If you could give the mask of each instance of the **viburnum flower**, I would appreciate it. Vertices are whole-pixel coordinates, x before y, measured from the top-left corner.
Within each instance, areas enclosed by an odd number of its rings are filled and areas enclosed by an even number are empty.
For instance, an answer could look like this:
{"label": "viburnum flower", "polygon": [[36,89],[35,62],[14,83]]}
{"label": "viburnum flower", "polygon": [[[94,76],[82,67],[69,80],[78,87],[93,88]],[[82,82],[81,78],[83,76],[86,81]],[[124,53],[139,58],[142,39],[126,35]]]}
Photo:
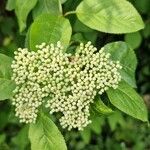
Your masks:
{"label": "viburnum flower", "polygon": [[57,112],[61,112],[62,115],[60,119],[60,123],[63,128],[68,128],[69,131],[73,128],[77,128],[80,130],[87,126],[91,121],[89,118],[90,114],[90,104],[94,102],[95,94],[102,94],[111,87],[116,89],[121,78],[119,71],[122,68],[119,61],[112,61],[110,58],[110,54],[105,52],[104,49],[98,50],[89,42],[86,44],[81,43],[75,54],[65,53],[63,47],[59,41],[58,41],[56,45],[43,43],[36,46],[37,50],[36,52],[30,51],[26,48],[23,49],[19,48],[15,53],[14,61],[12,63],[13,74],[12,78],[15,82],[17,86],[14,91],[13,104],[16,108],[16,116],[19,116],[20,122],[31,123],[31,122],[35,123],[38,113],[39,108],[42,104],[49,109],[51,114]]}

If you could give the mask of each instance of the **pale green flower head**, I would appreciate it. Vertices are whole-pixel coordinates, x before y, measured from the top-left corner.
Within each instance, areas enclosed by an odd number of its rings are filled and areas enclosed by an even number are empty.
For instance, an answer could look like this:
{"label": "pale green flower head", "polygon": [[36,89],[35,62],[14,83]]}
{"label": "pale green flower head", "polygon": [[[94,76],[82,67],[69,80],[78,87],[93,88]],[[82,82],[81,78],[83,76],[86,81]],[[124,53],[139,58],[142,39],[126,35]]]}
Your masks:
{"label": "pale green flower head", "polygon": [[[29,123],[33,122],[35,124],[38,113],[39,108],[42,104],[49,109],[51,114],[57,112],[61,112],[62,116],[59,120],[62,127],[70,130],[73,128],[77,128],[81,130],[88,125],[91,121],[89,118],[90,116],[90,104],[94,102],[94,99],[97,94],[102,94],[111,87],[116,89],[121,78],[119,71],[122,67],[118,61],[111,61],[109,53],[105,53],[103,49],[99,51],[89,42],[86,44],[81,43],[78,51],[74,54],[69,54],[64,52],[63,47],[59,41],[58,41],[56,45],[43,43],[36,46],[38,52],[29,51],[27,48],[23,49],[19,48],[15,53],[15,57],[12,65],[13,73],[12,80],[14,80],[17,86],[14,92],[13,104],[16,108],[16,116],[18,116],[21,122]],[[49,100],[45,100],[46,97]]]}

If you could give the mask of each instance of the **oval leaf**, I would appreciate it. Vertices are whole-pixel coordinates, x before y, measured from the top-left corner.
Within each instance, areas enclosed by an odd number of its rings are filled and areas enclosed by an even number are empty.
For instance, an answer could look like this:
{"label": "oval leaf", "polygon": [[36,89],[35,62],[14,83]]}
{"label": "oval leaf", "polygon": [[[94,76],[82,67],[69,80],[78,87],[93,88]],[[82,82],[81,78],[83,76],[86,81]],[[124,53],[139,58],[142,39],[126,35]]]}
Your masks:
{"label": "oval leaf", "polygon": [[31,149],[34,150],[67,150],[67,148],[64,139],[62,135],[56,126],[51,119],[46,116],[43,114],[41,114],[38,119],[36,123],[37,124],[30,124],[29,133],[29,138],[31,142]]}
{"label": "oval leaf", "polygon": [[125,35],[125,42],[133,49],[135,49],[139,47],[142,41],[142,37],[140,33],[141,32],[133,32],[135,33],[130,33]]}
{"label": "oval leaf", "polygon": [[91,138],[91,132],[90,128],[87,127],[87,128],[80,132],[82,138],[85,143],[88,144],[90,142]]}
{"label": "oval leaf", "polygon": [[13,95],[13,91],[15,88],[15,83],[13,81],[2,78],[0,78],[0,100],[11,99]]}
{"label": "oval leaf", "polygon": [[136,67],[137,65],[137,61],[136,56],[133,50],[130,48],[129,47],[125,42],[115,42],[108,44],[103,47],[105,51],[111,54],[111,59],[116,61],[120,61],[121,66],[122,64],[122,69],[120,71],[121,76],[123,80],[124,80],[133,87],[136,87],[135,74]]}
{"label": "oval leaf", "polygon": [[114,90],[115,89],[109,89],[107,92],[107,94],[109,98],[111,103],[116,107],[125,113],[143,121],[147,121],[148,119],[147,110],[143,100],[136,92],[135,90],[126,83],[125,82],[121,82],[118,88]]}
{"label": "oval leaf", "polygon": [[103,115],[109,114],[113,112],[113,110],[104,104],[100,97],[97,96],[94,100],[94,103],[91,104],[92,111],[96,112],[98,114],[105,114]]}
{"label": "oval leaf", "polygon": [[119,111],[115,111],[115,112],[107,117],[109,125],[112,131],[114,131],[117,127],[118,123],[119,124],[123,127],[126,123],[124,118],[121,112]]}
{"label": "oval leaf", "polygon": [[17,0],[7,0],[6,6],[6,10],[11,11],[14,9],[15,9],[15,1]]}
{"label": "oval leaf", "polygon": [[25,150],[26,148],[29,144],[28,134],[29,126],[25,125],[27,126],[23,126],[16,136],[15,135],[12,139],[12,143],[16,145],[19,150]]}
{"label": "oval leaf", "polygon": [[48,13],[56,15],[60,15],[61,13],[61,8],[60,10],[61,6],[59,2],[59,0],[38,0],[36,7],[33,9],[33,17],[35,18],[43,13]]}
{"label": "oval leaf", "polygon": [[38,17],[37,18],[32,25],[30,29],[29,36],[28,35],[29,41],[28,39],[31,51],[32,50],[36,50],[35,47],[37,45],[41,44],[43,42],[48,43],[46,44],[52,43],[56,43],[57,41],[61,41],[64,46],[67,47],[67,44],[68,46],[70,40],[71,34],[72,31],[71,26],[68,19],[66,19],[62,16],[56,16],[48,14],[44,14]]}
{"label": "oval leaf", "polygon": [[144,28],[144,24],[140,16],[136,10],[132,5],[132,4],[125,0],[83,0],[77,8],[76,13],[77,11],[77,15],[80,21],[91,28],[92,28],[99,31],[111,33],[128,33],[137,31]]}
{"label": "oval leaf", "polygon": [[11,64],[12,62],[12,58],[7,56],[3,54],[0,54],[0,78],[10,79],[12,74]]}
{"label": "oval leaf", "polygon": [[26,27],[26,22],[28,15],[32,9],[33,9],[37,2],[37,0],[16,0],[15,8],[15,12],[18,20],[19,25],[19,29],[21,33]]}

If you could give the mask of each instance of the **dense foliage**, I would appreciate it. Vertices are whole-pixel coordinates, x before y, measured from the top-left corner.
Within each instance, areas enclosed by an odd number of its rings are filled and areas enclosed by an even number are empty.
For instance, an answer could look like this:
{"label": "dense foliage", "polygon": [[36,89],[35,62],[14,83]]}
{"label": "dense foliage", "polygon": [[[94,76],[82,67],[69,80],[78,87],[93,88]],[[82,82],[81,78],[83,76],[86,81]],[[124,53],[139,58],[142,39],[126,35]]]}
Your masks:
{"label": "dense foliage", "polygon": [[[122,149],[133,149],[137,150],[150,149],[150,130],[147,124],[148,120],[148,112],[150,108],[150,84],[149,80],[150,74],[150,61],[149,57],[150,51],[150,4],[148,0],[130,0],[131,3],[125,0],[65,0],[23,0],[10,0],[6,1],[2,0],[0,7],[0,150],[64,150],[68,149],[72,150],[88,150],[113,149],[117,150]],[[69,114],[74,105],[68,106],[70,94],[57,108],[56,106],[61,101],[55,98],[61,93],[68,93],[67,88],[75,87],[76,93],[82,92],[77,99],[78,106],[85,106],[92,101],[91,105],[85,109],[85,114],[87,123],[83,123],[84,131],[73,130],[69,131],[61,128],[60,124],[64,127],[69,126],[69,129],[77,127],[82,130],[81,123],[83,111],[72,112],[74,120],[63,118],[60,113],[49,115],[49,110],[41,106],[37,115],[33,112],[28,114],[28,118],[24,117],[25,113],[29,111],[28,105],[33,106],[31,99],[35,94],[31,94],[30,99],[23,99],[25,87],[21,87],[22,91],[15,97],[14,94],[16,90],[16,83],[20,89],[20,83],[22,82],[30,86],[26,95],[35,89],[31,85],[39,84],[44,89],[42,94],[38,91],[39,96],[38,98],[39,102],[35,101],[34,105],[42,106],[41,99],[46,97],[46,102],[52,113],[59,110],[65,114],[67,109]],[[58,84],[57,79],[52,73],[45,76],[45,72],[42,73],[44,67],[48,68],[46,61],[52,62],[58,54],[62,60],[59,70],[59,76],[65,72],[69,73],[64,82],[64,86],[54,95],[54,99],[50,98]],[[107,68],[111,63],[115,67],[110,69],[112,75],[115,71],[118,73],[114,83],[114,86],[103,87],[103,83],[99,86],[96,81],[101,77],[106,78],[104,71],[109,72]],[[82,84],[88,86],[88,90],[93,85],[89,82],[97,83],[95,92],[93,87],[91,95],[95,98],[90,97],[87,103],[87,98],[84,104],[81,105],[82,96],[85,90],[79,90]],[[19,63],[20,59],[17,55],[23,57],[25,61],[30,62],[27,65],[31,66],[31,71],[25,69],[23,73],[21,67],[24,62]],[[91,71],[99,67],[98,72],[100,69],[99,65],[104,63],[107,62],[103,70],[100,77],[95,73]],[[79,80],[82,79],[83,83],[74,82],[73,73],[79,74]],[[44,49],[44,45],[53,43],[57,43],[57,47]],[[15,117],[15,113],[21,118],[21,122],[32,123],[31,117],[36,124],[25,124],[19,123],[19,119]],[[110,61],[104,60],[101,50],[110,55],[105,58],[110,57]],[[88,81],[86,79],[90,70],[94,77]],[[26,47],[30,50],[24,49],[20,49],[21,55],[15,52],[20,47]],[[35,70],[41,74],[35,74],[36,80],[30,73]],[[81,63],[74,64],[75,58],[81,59]],[[102,60],[96,59],[96,53],[100,53]],[[34,55],[33,62],[26,55]],[[119,62],[119,74],[116,67],[115,62]],[[26,100],[28,104],[20,108],[18,106],[22,105]],[[42,54],[36,49],[38,48],[46,52]],[[64,101],[68,102],[64,109],[62,105]],[[47,85],[43,87],[47,81],[50,86],[49,92]],[[38,66],[36,64],[40,58],[42,63]],[[95,47],[90,48],[90,40]],[[76,71],[75,66],[77,65],[81,70]],[[89,69],[84,69],[89,65],[93,66]],[[72,67],[72,73],[66,66]],[[51,68],[58,64],[51,64]],[[28,110],[23,114],[21,114],[23,110]],[[16,110],[12,104],[13,99],[13,103],[17,108]],[[60,41],[64,47],[61,49]],[[68,78],[72,81],[70,86]],[[59,53],[59,48],[64,51]],[[88,42],[87,46],[82,46]],[[113,82],[109,80],[111,86]],[[118,79],[121,75],[122,80]],[[51,84],[56,82],[55,86]],[[78,107],[82,110],[84,107]],[[42,42],[46,42],[41,46]],[[27,82],[27,80],[35,82]],[[93,50],[92,55],[90,50]],[[94,69],[93,65],[97,66]],[[76,125],[75,120],[78,121]],[[92,123],[88,125],[92,120]]]}

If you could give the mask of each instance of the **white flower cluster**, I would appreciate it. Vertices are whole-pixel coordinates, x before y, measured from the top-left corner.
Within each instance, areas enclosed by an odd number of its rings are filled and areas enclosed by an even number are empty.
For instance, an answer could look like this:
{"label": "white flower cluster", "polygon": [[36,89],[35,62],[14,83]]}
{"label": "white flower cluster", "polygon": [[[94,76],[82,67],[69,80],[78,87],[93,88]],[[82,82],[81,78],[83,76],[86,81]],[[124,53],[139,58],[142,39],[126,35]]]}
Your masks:
{"label": "white flower cluster", "polygon": [[[16,83],[18,85],[14,92],[15,94],[13,99],[13,103],[16,107],[16,114],[20,119],[20,121],[28,123],[36,121],[37,114],[39,106],[43,103],[46,103],[46,107],[50,108],[50,113],[59,112],[63,113],[60,119],[60,123],[63,128],[68,128],[69,131],[73,128],[77,128],[80,130],[91,122],[89,119],[90,113],[89,111],[90,103],[92,103],[97,93],[101,94],[106,91],[109,87],[116,88],[118,84],[121,79],[120,73],[118,72],[121,68],[119,62],[115,62],[110,60],[110,53],[105,53],[102,48],[99,52],[89,41],[85,46],[81,42],[80,46],[75,54],[69,54],[64,52],[61,43],[58,41],[56,46],[53,44],[47,45],[43,43],[37,47],[37,52],[31,52],[26,49],[18,49],[18,52],[15,52],[15,59],[12,64],[13,72],[13,76],[12,78]],[[46,102],[44,100],[45,96],[49,98]]]}

